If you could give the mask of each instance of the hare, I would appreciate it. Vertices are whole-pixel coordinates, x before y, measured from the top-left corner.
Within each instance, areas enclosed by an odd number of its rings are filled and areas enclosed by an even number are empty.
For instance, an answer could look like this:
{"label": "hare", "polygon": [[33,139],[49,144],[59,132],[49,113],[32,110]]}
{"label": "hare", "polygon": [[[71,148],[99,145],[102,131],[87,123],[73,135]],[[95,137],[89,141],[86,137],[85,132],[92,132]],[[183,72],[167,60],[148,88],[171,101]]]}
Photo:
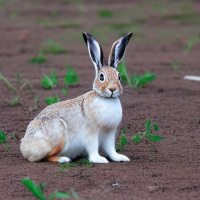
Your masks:
{"label": "hare", "polygon": [[74,99],[64,101],[48,106],[37,116],[32,120],[28,126],[24,137],[21,141],[20,149],[24,157],[31,162],[39,161],[43,160],[53,162],[65,163],[70,161],[78,156],[87,155],[90,162],[97,163],[108,163],[107,159],[99,155],[100,146],[107,156],[113,161],[130,161],[128,157],[117,153],[115,149],[115,135],[122,118],[122,108],[118,96],[124,91],[120,82],[120,74],[116,69],[119,62],[123,59],[127,45],[132,34],[131,32],[126,34],[113,43],[108,61],[108,65],[106,67],[102,49],[93,36],[84,32],[83,37],[87,45],[90,57],[94,65],[96,73],[95,79],[93,83],[93,90]]}

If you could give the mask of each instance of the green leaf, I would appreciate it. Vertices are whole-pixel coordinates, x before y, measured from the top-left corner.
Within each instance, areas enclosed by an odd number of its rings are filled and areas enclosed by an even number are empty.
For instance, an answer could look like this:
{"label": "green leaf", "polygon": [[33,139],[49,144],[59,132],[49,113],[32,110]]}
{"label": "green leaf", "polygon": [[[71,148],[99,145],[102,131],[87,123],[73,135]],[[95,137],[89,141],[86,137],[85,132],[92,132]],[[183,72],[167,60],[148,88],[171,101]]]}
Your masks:
{"label": "green leaf", "polygon": [[127,68],[126,70],[125,62],[121,62],[118,66],[118,71],[120,72],[121,76],[121,82],[126,82],[130,85],[128,86],[132,86],[131,80],[128,75]]}
{"label": "green leaf", "polygon": [[76,192],[72,189],[70,190],[73,197],[77,200],[78,200],[78,196]]}
{"label": "green leaf", "polygon": [[55,41],[49,40],[47,41],[47,45],[41,52],[45,54],[58,54],[67,53],[68,51],[64,49],[59,45],[54,42]]}
{"label": "green leaf", "polygon": [[125,128],[121,130],[121,134],[123,134],[127,132],[127,129]]}
{"label": "green leaf", "polygon": [[28,178],[24,179],[23,178],[22,182],[29,190],[30,191],[34,194],[33,195],[39,199],[44,200],[46,199],[43,194],[41,190],[42,189],[38,189],[37,185],[32,181]]}
{"label": "green leaf", "polygon": [[77,161],[78,165],[88,167],[89,168],[93,166],[93,162],[90,162],[86,159],[83,158]]}
{"label": "green leaf", "polygon": [[43,75],[44,79],[43,77],[42,82],[44,88],[47,89],[51,88],[52,89],[57,82],[56,74],[54,70],[52,70],[51,73],[51,77],[49,77],[45,75]]}
{"label": "green leaf", "polygon": [[141,75],[134,75],[133,77],[135,80],[135,87],[139,87],[144,85],[149,82],[153,81],[157,76],[156,74],[150,74],[150,72],[146,72],[144,76],[142,77],[139,76]]}
{"label": "green leaf", "polygon": [[155,142],[158,141],[159,141],[163,139],[163,137],[154,135],[149,135],[151,134],[145,136],[150,140]]}
{"label": "green leaf", "polygon": [[0,73],[0,80],[2,80],[7,84],[8,88],[14,92],[16,95],[17,91],[13,85],[6,79],[8,78],[6,78],[2,75]]}
{"label": "green leaf", "polygon": [[141,136],[143,135],[139,134],[137,134],[133,136],[132,140],[135,144],[139,144],[141,141]]}
{"label": "green leaf", "polygon": [[157,123],[153,123],[152,126],[154,127],[155,131],[159,131],[159,125],[158,127]]}
{"label": "green leaf", "polygon": [[147,120],[146,125],[146,131],[148,135],[150,128],[150,120]]}
{"label": "green leaf", "polygon": [[70,66],[66,66],[67,70],[68,69],[67,73],[64,77],[65,82],[65,86],[74,85],[78,83],[79,81],[78,75],[77,74]]}
{"label": "green leaf", "polygon": [[42,63],[47,61],[47,59],[43,57],[43,53],[41,51],[38,56],[38,57],[33,58],[29,60],[30,63],[37,64],[42,64]]}
{"label": "green leaf", "polygon": [[193,45],[195,43],[200,41],[200,38],[198,37],[192,37],[191,39],[190,37],[188,44],[186,46],[185,51],[185,55],[187,55],[191,49],[191,48]]}
{"label": "green leaf", "polygon": [[6,141],[6,136],[3,131],[0,131],[0,143],[5,143]]}
{"label": "green leaf", "polygon": [[69,196],[69,193],[64,193],[57,191],[55,191],[49,198],[50,200],[54,200],[56,198],[54,197],[63,198],[69,198],[70,194]]}
{"label": "green leaf", "polygon": [[10,150],[10,146],[6,146],[6,151],[9,151]]}
{"label": "green leaf", "polygon": [[47,97],[46,99],[45,97],[45,102],[49,105],[59,102],[59,101],[58,97]]}
{"label": "green leaf", "polygon": [[67,96],[67,89],[66,88],[62,88],[62,91],[65,96]]}
{"label": "green leaf", "polygon": [[124,150],[124,147],[127,142],[127,139],[124,134],[121,134],[120,143],[117,147],[116,149],[117,151],[121,151]]}
{"label": "green leaf", "polygon": [[20,96],[16,97],[13,101],[12,99],[11,104],[13,106],[15,106],[20,104]]}
{"label": "green leaf", "polygon": [[100,10],[99,12],[99,16],[103,18],[109,18],[114,16],[113,12],[112,12],[108,10],[102,9],[104,10]]}

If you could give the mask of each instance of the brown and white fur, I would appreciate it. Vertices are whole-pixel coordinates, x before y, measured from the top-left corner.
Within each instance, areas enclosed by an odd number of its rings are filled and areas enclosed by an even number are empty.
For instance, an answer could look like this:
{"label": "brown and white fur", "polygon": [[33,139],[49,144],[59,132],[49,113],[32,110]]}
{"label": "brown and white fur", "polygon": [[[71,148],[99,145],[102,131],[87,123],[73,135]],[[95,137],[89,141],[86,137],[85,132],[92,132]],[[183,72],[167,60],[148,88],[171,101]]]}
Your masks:
{"label": "brown and white fur", "polygon": [[68,100],[51,105],[47,107],[36,117],[29,124],[24,137],[21,141],[20,149],[24,157],[28,159],[31,162],[43,160],[62,163],[70,162],[74,158],[81,155],[88,155],[89,162],[98,163],[108,163],[107,159],[99,155],[100,146],[107,156],[113,161],[130,161],[128,157],[117,153],[115,149],[115,135],[122,118],[122,108],[118,96],[124,91],[120,82],[120,74],[116,69],[119,62],[123,59],[127,45],[132,33],[128,33],[116,41],[112,46],[108,62],[110,66],[105,66],[104,56],[101,48],[97,41],[89,34],[83,33],[84,39],[88,47],[89,54],[96,70],[96,76],[93,85],[93,90],[83,95],[71,100]]}

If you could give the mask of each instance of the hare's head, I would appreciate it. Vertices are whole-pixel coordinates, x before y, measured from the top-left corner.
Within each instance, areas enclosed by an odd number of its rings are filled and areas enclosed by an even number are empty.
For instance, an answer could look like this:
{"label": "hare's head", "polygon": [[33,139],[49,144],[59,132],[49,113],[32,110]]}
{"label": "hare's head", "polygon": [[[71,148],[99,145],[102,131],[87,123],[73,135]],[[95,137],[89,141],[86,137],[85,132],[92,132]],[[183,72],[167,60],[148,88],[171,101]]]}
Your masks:
{"label": "hare's head", "polygon": [[119,62],[123,59],[129,40],[132,35],[132,33],[131,32],[126,34],[120,38],[116,41],[114,43],[112,46],[108,61],[108,66],[106,66],[104,57],[102,49],[99,44],[95,39],[93,36],[84,32],[83,35],[85,41],[88,47],[89,54],[94,65],[96,73],[96,76],[93,85],[93,90],[97,92],[101,97],[117,97],[124,91],[120,82],[121,76],[120,78],[120,73],[116,70]]}

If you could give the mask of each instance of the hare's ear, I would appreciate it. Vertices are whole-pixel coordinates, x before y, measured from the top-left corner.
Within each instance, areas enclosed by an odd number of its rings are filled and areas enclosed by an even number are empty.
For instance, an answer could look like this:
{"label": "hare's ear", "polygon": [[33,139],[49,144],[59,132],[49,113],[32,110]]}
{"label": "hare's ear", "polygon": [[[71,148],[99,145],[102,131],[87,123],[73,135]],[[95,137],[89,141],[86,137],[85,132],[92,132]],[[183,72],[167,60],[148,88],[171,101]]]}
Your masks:
{"label": "hare's ear", "polygon": [[115,68],[117,68],[119,62],[123,59],[126,49],[127,46],[130,38],[131,38],[132,34],[132,32],[130,32],[124,35],[116,41],[113,43],[109,57],[108,62],[108,66]]}
{"label": "hare's ear", "polygon": [[98,73],[98,72],[102,66],[105,66],[105,62],[103,53],[102,49],[99,44],[92,35],[88,34],[84,32],[83,33],[83,37],[88,47],[88,51],[91,59],[95,67],[96,72]]}

